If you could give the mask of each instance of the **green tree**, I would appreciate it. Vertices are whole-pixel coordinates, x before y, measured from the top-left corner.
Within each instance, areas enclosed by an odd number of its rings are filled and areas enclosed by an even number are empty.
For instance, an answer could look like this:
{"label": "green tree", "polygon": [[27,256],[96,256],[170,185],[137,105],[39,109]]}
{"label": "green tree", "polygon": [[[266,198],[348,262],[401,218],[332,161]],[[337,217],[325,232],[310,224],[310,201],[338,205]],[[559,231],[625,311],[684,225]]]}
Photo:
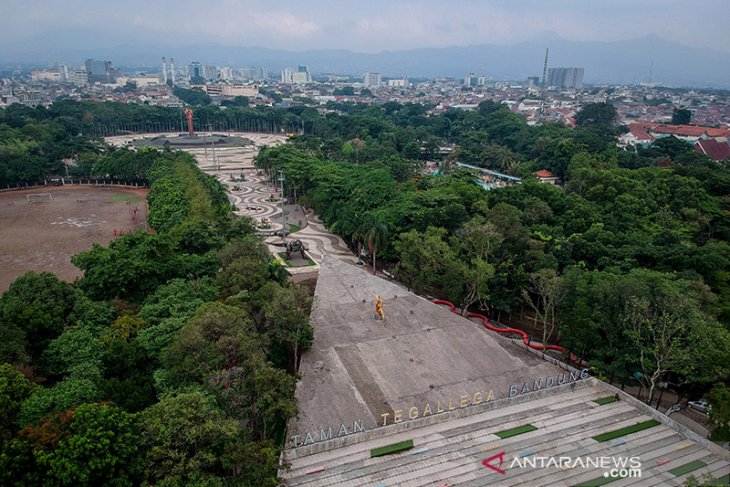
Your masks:
{"label": "green tree", "polygon": [[21,364],[26,364],[30,362],[30,358],[26,350],[27,346],[26,334],[21,329],[14,325],[10,324],[0,323],[0,363]]}
{"label": "green tree", "polygon": [[113,406],[102,404],[85,404],[73,410],[73,419],[68,426],[68,435],[60,441],[55,449],[46,451],[42,449],[34,451],[39,465],[47,469],[48,477],[55,480],[60,485],[94,485],[127,486],[138,485],[143,473],[142,447],[135,416]]}
{"label": "green tree", "polygon": [[264,285],[268,279],[270,272],[267,262],[249,256],[238,258],[225,267],[216,277],[215,285],[221,290],[221,295],[226,297],[239,295],[241,293],[250,293]]}
{"label": "green tree", "polygon": [[529,279],[529,290],[523,290],[523,298],[532,309],[535,315],[535,324],[540,321],[542,329],[542,343],[547,346],[556,326],[556,310],[564,296],[566,290],[562,279],[554,269],[544,268],[531,275]]}
{"label": "green tree", "polygon": [[279,344],[286,349],[288,357],[286,364],[294,374],[297,370],[301,353],[311,347],[315,333],[309,322],[309,313],[311,308],[312,300],[306,287],[298,285],[293,285],[284,287],[275,285],[265,287],[267,296],[262,309],[265,322],[266,330],[274,344]]}
{"label": "green tree", "polygon": [[[91,251],[78,254],[73,257],[72,262],[85,273],[77,285],[89,296],[95,299],[123,298],[133,302],[140,302],[162,284],[175,277],[186,275],[188,270],[194,277],[197,273],[204,275],[215,270],[217,266],[213,256],[198,259],[186,254],[181,255],[177,252],[174,241],[168,235],[152,235],[142,232],[135,232],[112,241],[107,249],[95,243]],[[202,263],[202,268],[189,268]]]}
{"label": "green tree", "polygon": [[410,286],[419,291],[437,295],[442,293],[461,309],[462,314],[466,314],[468,307],[475,303],[486,299],[489,291],[489,282],[496,270],[479,255],[459,255],[457,245],[451,245],[445,240],[446,230],[433,227],[429,227],[423,234],[414,230],[401,234],[395,244],[399,256],[398,273],[405,276]]}
{"label": "green tree", "polygon": [[101,335],[101,341],[108,343],[115,341],[119,341],[128,342],[138,335],[138,333],[146,327],[146,322],[138,316],[127,314],[118,317]]}
{"label": "green tree", "polygon": [[246,96],[237,96],[230,100],[225,100],[221,101],[221,106],[240,107],[248,107],[250,102],[249,98]]}
{"label": "green tree", "polygon": [[235,420],[226,419],[211,397],[201,392],[191,392],[172,396],[167,396],[141,413],[140,421],[143,442],[148,445],[144,463],[148,482],[155,484],[166,481],[184,484],[191,480],[218,476],[223,473],[222,459],[225,445],[236,437],[238,428]]}
{"label": "green tree", "polygon": [[36,386],[25,378],[22,374],[16,371],[8,364],[0,364],[0,445],[11,438],[16,429],[15,421],[21,407],[22,402],[32,394]]}
{"label": "green tree", "polygon": [[590,103],[585,105],[576,113],[575,117],[576,125],[580,127],[591,126],[611,127],[615,126],[618,120],[618,114],[615,107],[612,103],[604,102],[599,103]]}
{"label": "green tree", "polygon": [[336,88],[333,93],[334,95],[339,96],[354,96],[355,92],[354,87],[350,86],[345,86],[341,88]]}
{"label": "green tree", "polygon": [[31,423],[37,423],[45,416],[70,409],[75,406],[96,401],[100,398],[97,387],[92,381],[85,379],[66,379],[49,388],[38,389],[22,403],[20,412],[16,423],[21,426]]}
{"label": "green tree", "polygon": [[197,105],[202,106],[209,105],[212,101],[211,97],[208,94],[197,88],[191,89],[187,89],[179,87],[176,87],[172,93],[179,98],[184,102],[191,105]]}
{"label": "green tree", "polygon": [[681,125],[688,124],[691,122],[692,115],[692,111],[688,109],[676,108],[676,106],[673,110],[672,119],[671,124],[677,124]]}
{"label": "green tree", "polygon": [[[637,362],[641,375],[640,380],[646,389],[646,400],[650,401],[657,383],[669,373],[680,374],[690,381],[719,379],[729,372],[728,355],[730,343],[726,329],[721,331],[717,323],[701,311],[698,296],[691,283],[681,280],[672,280],[663,274],[646,271],[634,271],[623,289],[626,294],[622,324],[625,328],[626,337],[631,341],[637,352]],[[713,338],[706,341],[705,335]]]}
{"label": "green tree", "polygon": [[63,331],[64,326],[68,323],[76,305],[80,298],[80,293],[67,283],[61,281],[54,275],[50,273],[39,273],[30,272],[15,280],[7,291],[0,298],[0,323],[7,323],[12,325],[23,332],[28,343],[28,352],[33,359],[39,358],[46,346]]}
{"label": "green tree", "polygon": [[168,383],[174,388],[196,383],[204,383],[212,375],[223,369],[240,366],[247,360],[256,355],[261,354],[262,344],[253,331],[253,323],[248,315],[239,308],[216,302],[203,304],[196,314],[178,334],[173,342],[163,351],[162,362],[166,370]]}
{"label": "green tree", "polygon": [[74,379],[88,379],[96,382],[101,376],[102,361],[105,351],[104,343],[86,328],[80,327],[74,327],[66,330],[57,338],[50,343],[42,358],[46,371],[51,375],[67,377]]}
{"label": "green tree", "polygon": [[277,476],[277,470],[279,466],[279,456],[280,450],[269,440],[257,442],[235,439],[227,444],[223,460],[224,467],[231,473],[234,480],[242,485],[248,485],[260,487],[276,487],[280,485],[280,481]]}
{"label": "green tree", "polygon": [[724,384],[718,382],[706,396],[711,408],[709,415],[709,422],[711,429],[710,438],[714,441],[730,441],[730,389]]}
{"label": "green tree", "polygon": [[378,250],[383,248],[387,245],[389,233],[388,226],[380,215],[375,213],[365,213],[358,228],[358,233],[361,237],[367,246],[368,250],[372,256],[372,262],[373,274],[376,274],[376,255]]}

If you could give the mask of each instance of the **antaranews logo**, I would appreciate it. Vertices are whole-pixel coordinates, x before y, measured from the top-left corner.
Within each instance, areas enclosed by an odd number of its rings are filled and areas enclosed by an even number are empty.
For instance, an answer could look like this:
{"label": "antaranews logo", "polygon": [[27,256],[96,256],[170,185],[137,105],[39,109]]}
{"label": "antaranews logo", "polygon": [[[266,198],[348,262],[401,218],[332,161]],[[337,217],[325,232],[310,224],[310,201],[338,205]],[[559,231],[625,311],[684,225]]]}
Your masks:
{"label": "antaranews logo", "polygon": [[[506,471],[500,468],[498,468],[502,466],[505,453],[503,450],[502,452],[487,459],[482,462],[483,465],[503,475],[506,475]],[[492,465],[491,462],[497,459],[499,459],[499,467]]]}
{"label": "antaranews logo", "polygon": [[[639,457],[607,457],[603,456],[599,457],[538,456],[531,455],[513,458],[508,469],[519,468],[537,468],[542,469],[555,468],[563,470],[568,470],[576,468],[603,470],[603,477],[628,478],[641,478],[642,474],[641,468],[642,464]],[[502,468],[506,452],[503,451],[482,461],[484,466],[502,475],[507,475],[507,471]]]}

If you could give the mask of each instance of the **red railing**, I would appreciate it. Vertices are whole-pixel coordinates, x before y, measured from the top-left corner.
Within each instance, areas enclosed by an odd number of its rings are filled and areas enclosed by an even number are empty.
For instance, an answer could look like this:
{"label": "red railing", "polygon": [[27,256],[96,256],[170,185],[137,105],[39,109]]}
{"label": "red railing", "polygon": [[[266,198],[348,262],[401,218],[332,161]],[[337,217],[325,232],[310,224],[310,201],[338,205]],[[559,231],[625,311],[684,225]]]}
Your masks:
{"label": "red railing", "polygon": [[[512,333],[520,335],[524,344],[528,347],[538,351],[549,350],[554,350],[560,352],[561,354],[565,353],[564,348],[556,345],[547,345],[547,347],[541,343],[532,343],[527,333],[521,330],[514,328],[506,328],[496,327],[490,324],[490,320],[487,316],[477,313],[467,313],[465,316],[469,318],[478,318],[482,320],[483,325],[486,329],[500,333]],[[453,303],[447,300],[433,299],[432,302],[438,305],[447,305],[452,313],[459,315]],[[570,353],[569,360],[576,363],[582,363],[574,354]]]}

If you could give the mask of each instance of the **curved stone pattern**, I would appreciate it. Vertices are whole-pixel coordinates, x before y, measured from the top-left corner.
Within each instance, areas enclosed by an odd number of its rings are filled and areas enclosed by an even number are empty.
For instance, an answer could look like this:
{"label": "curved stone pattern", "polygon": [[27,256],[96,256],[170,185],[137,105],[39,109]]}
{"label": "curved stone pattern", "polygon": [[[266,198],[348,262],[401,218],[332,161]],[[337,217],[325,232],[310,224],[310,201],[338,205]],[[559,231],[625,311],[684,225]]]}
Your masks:
{"label": "curved stone pattern", "polygon": [[[286,139],[283,135],[268,134],[235,133],[231,136],[239,136],[251,141],[251,144],[242,147],[190,148],[182,149],[194,156],[201,170],[217,178],[227,189],[231,203],[237,208],[235,214],[260,222],[264,217],[270,220],[270,228],[261,231],[276,233],[282,230],[281,201],[267,201],[274,193],[278,199],[279,192],[257,172],[252,160],[263,145],[274,146],[284,143]],[[355,262],[356,258],[343,240],[327,230],[321,221],[314,215],[300,210],[301,219],[294,219],[292,214],[287,212],[290,224],[302,222],[299,231],[289,234],[288,239],[298,239],[302,241],[308,254],[319,264],[328,255]],[[149,138],[175,134],[147,134],[133,136],[111,137],[106,139],[110,144],[127,146],[132,141],[142,137]],[[280,237],[270,237],[268,243],[281,243]],[[232,178],[238,178],[241,174],[245,174],[245,181],[233,181]],[[279,248],[272,247],[273,252]],[[237,190],[232,189],[237,186]]]}

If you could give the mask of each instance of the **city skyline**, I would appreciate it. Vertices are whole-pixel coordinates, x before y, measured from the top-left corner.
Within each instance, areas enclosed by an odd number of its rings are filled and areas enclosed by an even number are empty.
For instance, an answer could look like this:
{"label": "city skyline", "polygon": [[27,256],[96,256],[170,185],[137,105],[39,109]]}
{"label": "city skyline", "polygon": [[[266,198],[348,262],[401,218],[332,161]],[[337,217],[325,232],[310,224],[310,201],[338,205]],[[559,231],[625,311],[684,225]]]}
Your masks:
{"label": "city skyline", "polygon": [[262,46],[278,49],[296,50],[338,48],[367,53],[401,49],[489,44],[509,45],[535,39],[560,37],[572,41],[617,41],[652,35],[690,46],[728,52],[730,36],[724,24],[730,10],[730,3],[722,0],[699,0],[692,3],[692,10],[704,15],[688,15],[686,2],[649,0],[638,3],[630,0],[613,0],[609,5],[567,0],[557,0],[549,3],[530,0],[517,6],[505,0],[440,2],[427,0],[400,2],[375,1],[364,4],[350,1],[329,5],[319,0],[305,3],[285,0],[271,6],[259,1],[210,0],[203,9],[199,3],[160,1],[153,3],[131,0],[123,5],[82,0],[60,3],[8,0],[4,10],[4,28],[0,33],[0,43],[8,49],[27,48],[97,48],[154,43],[163,46],[180,46],[198,43],[209,43],[233,46]]}

